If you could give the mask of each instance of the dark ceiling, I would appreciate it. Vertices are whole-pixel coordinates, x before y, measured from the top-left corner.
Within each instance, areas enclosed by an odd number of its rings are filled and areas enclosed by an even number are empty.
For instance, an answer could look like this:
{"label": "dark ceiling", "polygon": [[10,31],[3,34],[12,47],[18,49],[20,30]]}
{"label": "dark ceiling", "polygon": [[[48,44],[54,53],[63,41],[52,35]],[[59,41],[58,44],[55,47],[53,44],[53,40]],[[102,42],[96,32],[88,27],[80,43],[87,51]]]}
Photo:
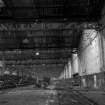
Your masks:
{"label": "dark ceiling", "polygon": [[38,19],[38,21],[62,21],[66,20],[71,21],[94,21],[100,18],[100,12],[103,6],[104,2],[104,0],[2,0],[4,3],[4,7],[2,7],[1,12],[0,18],[3,20],[21,21],[36,21],[34,20]]}
{"label": "dark ceiling", "polygon": [[1,38],[0,45],[0,49],[4,50],[9,49],[47,49],[45,50],[50,49],[70,49],[78,47],[79,40],[80,34],[80,30],[81,24],[78,25],[77,23],[27,23],[22,24],[18,23],[12,24],[4,23],[2,24],[1,22],[0,27],[0,40]]}
{"label": "dark ceiling", "polygon": [[[83,23],[87,22],[91,23],[92,22],[97,22],[100,18],[101,11],[103,7],[104,1],[105,0],[0,0],[0,8],[1,6],[0,13],[0,50],[2,50],[0,54],[2,60],[5,60],[5,64],[10,65],[32,65],[37,64],[35,65],[46,64],[63,64],[67,63],[69,57],[70,59],[71,57],[71,53],[74,51],[72,50],[78,48],[79,43],[81,34],[81,26],[83,26]],[[37,56],[36,57],[36,52],[37,52],[41,53]]]}

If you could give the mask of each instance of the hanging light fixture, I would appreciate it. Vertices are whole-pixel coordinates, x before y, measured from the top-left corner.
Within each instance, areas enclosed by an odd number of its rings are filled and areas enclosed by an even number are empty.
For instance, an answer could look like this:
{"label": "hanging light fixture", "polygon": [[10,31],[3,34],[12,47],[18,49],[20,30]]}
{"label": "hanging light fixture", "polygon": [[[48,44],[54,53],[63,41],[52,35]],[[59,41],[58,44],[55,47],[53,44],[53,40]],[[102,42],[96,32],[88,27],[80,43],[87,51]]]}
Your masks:
{"label": "hanging light fixture", "polygon": [[16,76],[18,74],[15,72],[11,72],[13,73],[11,74]]}
{"label": "hanging light fixture", "polygon": [[10,73],[10,71],[6,70],[5,72],[4,70],[4,74],[9,75]]}
{"label": "hanging light fixture", "polygon": [[23,41],[24,44],[28,44],[29,42],[29,41],[26,37]]}
{"label": "hanging light fixture", "polygon": [[35,54],[36,56],[40,55],[39,51],[38,50]]}

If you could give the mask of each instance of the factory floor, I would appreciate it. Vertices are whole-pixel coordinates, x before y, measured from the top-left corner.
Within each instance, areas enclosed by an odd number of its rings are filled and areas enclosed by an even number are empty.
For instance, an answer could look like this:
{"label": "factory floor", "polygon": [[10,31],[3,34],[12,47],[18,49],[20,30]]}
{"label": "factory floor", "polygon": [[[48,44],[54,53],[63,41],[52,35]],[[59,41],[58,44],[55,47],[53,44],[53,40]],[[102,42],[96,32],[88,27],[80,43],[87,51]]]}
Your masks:
{"label": "factory floor", "polygon": [[55,95],[56,91],[54,89],[52,92],[52,90],[36,89],[32,86],[27,86],[29,87],[24,87],[12,89],[4,90],[0,91],[0,105],[47,105],[51,102],[54,102],[52,101],[57,99],[53,99],[57,97]]}
{"label": "factory floor", "polygon": [[93,102],[97,103],[97,105],[105,105],[105,91],[100,89],[101,90],[92,90],[88,89],[90,90],[79,90],[78,92],[80,93],[92,101],[95,101]]}
{"label": "factory floor", "polygon": [[81,90],[65,89],[66,88],[60,89],[60,88],[55,90],[54,88],[56,87],[52,86],[49,86],[48,89],[37,89],[33,87],[35,86],[29,86],[27,87],[23,87],[19,88],[11,89],[0,91],[0,105],[105,105],[105,93],[102,91],[87,91]]}

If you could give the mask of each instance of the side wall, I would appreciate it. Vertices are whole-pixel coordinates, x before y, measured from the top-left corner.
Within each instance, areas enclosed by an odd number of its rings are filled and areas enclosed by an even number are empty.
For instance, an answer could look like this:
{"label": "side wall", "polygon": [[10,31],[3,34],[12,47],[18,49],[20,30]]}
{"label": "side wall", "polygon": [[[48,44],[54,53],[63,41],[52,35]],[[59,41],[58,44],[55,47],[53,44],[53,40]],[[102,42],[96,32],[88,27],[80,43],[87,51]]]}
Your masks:
{"label": "side wall", "polygon": [[101,62],[101,55],[102,57],[101,52],[101,47],[100,40],[100,36],[99,32],[98,32],[93,29],[85,29],[83,33],[83,35],[81,41],[79,54],[80,64],[81,68],[79,72],[81,76],[86,75],[97,73],[101,72],[102,63]]}

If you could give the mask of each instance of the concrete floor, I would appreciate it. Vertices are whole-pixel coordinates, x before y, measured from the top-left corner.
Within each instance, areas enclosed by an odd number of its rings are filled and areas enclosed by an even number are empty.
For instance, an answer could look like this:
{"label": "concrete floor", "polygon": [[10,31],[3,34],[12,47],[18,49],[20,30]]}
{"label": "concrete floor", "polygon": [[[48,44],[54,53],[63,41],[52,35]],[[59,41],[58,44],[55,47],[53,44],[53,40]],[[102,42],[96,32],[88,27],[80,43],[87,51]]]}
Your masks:
{"label": "concrete floor", "polygon": [[82,93],[81,94],[92,100],[98,104],[99,105],[105,105],[105,91],[101,90],[100,91],[98,90],[94,90],[82,91],[84,90],[78,92]]}
{"label": "concrete floor", "polygon": [[52,95],[55,94],[56,91],[46,90],[40,90],[42,89],[38,90],[33,89],[35,88],[30,87],[30,88],[25,87],[23,88],[12,89],[10,90],[1,92],[0,95],[0,105],[48,105],[51,100],[53,103],[53,99],[54,100]]}
{"label": "concrete floor", "polygon": [[[53,90],[54,86],[50,86],[49,89],[43,90],[45,89],[36,89],[32,86],[28,86],[30,87],[23,87],[14,89],[10,89],[6,90],[0,92],[0,105],[105,105],[103,104],[98,104],[94,102],[94,100],[92,101],[93,98],[87,99],[89,98],[84,97],[84,95],[79,92],[81,91],[78,91],[70,89],[64,89],[66,88],[59,90],[61,89],[55,90]],[[92,93],[91,97],[93,95]],[[93,96],[96,97],[98,96]]]}

